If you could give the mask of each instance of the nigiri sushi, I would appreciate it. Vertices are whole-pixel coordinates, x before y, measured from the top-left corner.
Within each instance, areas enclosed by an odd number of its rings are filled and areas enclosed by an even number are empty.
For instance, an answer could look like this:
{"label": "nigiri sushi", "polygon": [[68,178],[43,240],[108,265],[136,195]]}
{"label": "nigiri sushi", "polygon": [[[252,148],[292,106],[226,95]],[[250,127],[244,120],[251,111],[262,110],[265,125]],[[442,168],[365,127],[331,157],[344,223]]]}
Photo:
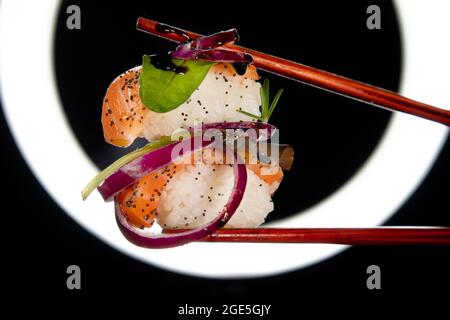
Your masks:
{"label": "nigiri sushi", "polygon": [[[123,232],[133,228],[146,229],[157,223],[163,229],[207,229],[221,213],[222,226],[226,228],[255,228],[261,225],[274,207],[272,196],[279,186],[283,178],[282,162],[266,154],[251,154],[248,145],[235,152],[233,160],[244,159],[244,166],[214,161],[217,154],[223,155],[236,142],[236,138],[224,142],[225,149],[211,151],[204,146],[195,150],[201,154],[201,161],[193,161],[194,150],[185,154],[184,161],[162,160],[176,144],[172,138],[175,132],[184,129],[193,140],[192,130],[197,127],[217,129],[222,133],[231,128],[243,131],[247,143],[256,145],[271,138],[273,131],[265,137],[259,135],[263,128],[274,129],[271,125],[266,124],[282,92],[280,90],[270,106],[268,81],[261,85],[259,76],[248,55],[235,54],[214,47],[232,35],[232,42],[238,37],[235,29],[185,43],[163,59],[159,56],[144,56],[143,65],[131,69],[118,76],[110,85],[103,100],[101,119],[105,141],[119,147],[128,147],[138,138],[145,138],[151,143],[160,143],[156,148],[151,147],[147,155],[138,150],[140,158],[134,154],[102,173],[90,187],[103,183],[98,189],[105,199],[114,199],[119,222]],[[256,128],[258,137],[250,139],[246,132]],[[293,154],[290,148],[287,156],[288,168],[292,162]],[[239,187],[238,178],[239,170],[244,179]],[[202,46],[209,44],[207,50]],[[231,198],[240,198],[233,202]]]}

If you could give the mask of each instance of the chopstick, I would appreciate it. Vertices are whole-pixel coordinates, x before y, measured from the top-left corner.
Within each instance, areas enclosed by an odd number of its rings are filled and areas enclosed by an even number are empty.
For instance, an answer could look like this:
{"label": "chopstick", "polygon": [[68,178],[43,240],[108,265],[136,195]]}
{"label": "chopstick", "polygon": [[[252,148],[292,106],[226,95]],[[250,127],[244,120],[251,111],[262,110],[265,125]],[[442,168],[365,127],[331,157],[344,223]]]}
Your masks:
{"label": "chopstick", "polygon": [[[450,228],[439,228],[435,227],[417,228],[398,227],[394,228],[388,227],[380,227],[376,228],[266,228],[244,229],[220,229],[200,241],[205,242],[236,242],[259,243],[319,243],[349,245],[450,245]],[[169,230],[165,229],[163,233],[174,233],[181,232],[184,230]]]}
{"label": "chopstick", "polygon": [[[419,102],[402,96],[394,92],[357,81],[292,61],[267,54],[240,46],[227,44],[225,47],[232,50],[249,53],[253,56],[255,66],[266,71],[316,87],[342,95],[379,107],[393,111],[397,111],[417,116],[449,126],[450,126],[450,111]],[[186,42],[187,38],[186,35],[193,40],[203,35],[170,26],[148,19],[140,17],[137,22],[137,29],[165,39],[180,43]]]}
{"label": "chopstick", "polygon": [[[377,228],[266,228],[244,229],[220,229],[200,241],[207,242],[243,242],[266,243],[321,243],[351,245],[450,245],[450,228],[402,228],[381,227]],[[253,57],[255,66],[266,71],[316,87],[330,91],[389,110],[403,112],[450,126],[450,111],[422,103],[402,96],[390,91],[295,62],[267,54],[240,46],[226,44],[225,48],[241,52],[250,53]],[[140,17],[137,22],[137,29],[165,39],[180,43],[184,43],[188,38],[193,40],[203,35],[170,26],[148,19]],[[183,230],[167,230],[163,233],[173,233],[182,232]]]}

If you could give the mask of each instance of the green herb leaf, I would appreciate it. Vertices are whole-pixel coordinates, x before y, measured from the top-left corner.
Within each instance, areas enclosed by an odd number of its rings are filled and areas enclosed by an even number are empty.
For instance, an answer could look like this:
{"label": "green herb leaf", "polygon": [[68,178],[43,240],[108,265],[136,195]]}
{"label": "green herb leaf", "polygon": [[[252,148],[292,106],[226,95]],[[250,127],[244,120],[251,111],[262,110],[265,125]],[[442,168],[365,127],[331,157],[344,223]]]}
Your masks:
{"label": "green herb leaf", "polygon": [[146,107],[152,111],[162,113],[170,111],[176,108],[185,102],[199,86],[214,63],[206,61],[176,60],[172,60],[175,65],[186,67],[187,72],[183,74],[178,74],[172,71],[166,71],[156,68],[152,65],[150,56],[143,55],[143,66],[139,81],[140,85],[140,97]]}
{"label": "green herb leaf", "polygon": [[263,85],[260,90],[261,100],[261,116],[268,114],[269,104],[269,80],[267,79],[265,79],[263,83]]}
{"label": "green herb leaf", "polygon": [[281,96],[284,91],[284,89],[279,89],[275,97],[272,102],[268,111],[267,119],[269,119],[271,116]]}
{"label": "green herb leaf", "polygon": [[245,111],[240,108],[236,110],[238,112],[248,116],[255,119],[260,121],[261,119],[261,117],[257,115],[255,115],[251,113]]}
{"label": "green herb leaf", "polygon": [[160,140],[149,143],[145,146],[130,153],[120,158],[103,170],[92,179],[86,186],[82,191],[82,195],[83,201],[106,179],[126,164],[150,152],[166,145],[172,142],[170,137],[163,136]]}
{"label": "green herb leaf", "polygon": [[236,111],[246,115],[257,120],[261,122],[268,122],[284,90],[285,89],[279,89],[271,104],[269,103],[270,99],[269,80],[265,78],[263,85],[260,90],[261,100],[261,116],[258,116],[245,111],[240,108],[236,110]]}

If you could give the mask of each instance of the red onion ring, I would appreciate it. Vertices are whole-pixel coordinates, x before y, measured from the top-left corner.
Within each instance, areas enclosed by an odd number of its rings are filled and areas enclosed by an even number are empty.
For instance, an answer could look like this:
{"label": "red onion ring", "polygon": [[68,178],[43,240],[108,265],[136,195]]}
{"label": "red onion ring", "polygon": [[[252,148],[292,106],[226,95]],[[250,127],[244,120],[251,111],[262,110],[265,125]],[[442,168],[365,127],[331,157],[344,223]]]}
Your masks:
{"label": "red onion ring", "polygon": [[181,149],[182,153],[178,155],[181,157],[211,144],[215,141],[206,141],[202,138],[200,143],[195,143],[194,140],[200,137],[193,137],[189,139],[170,144],[150,152],[139,158],[125,165],[116,172],[107,178],[97,189],[105,201],[110,201],[121,191],[149,173],[171,163],[175,159],[172,159],[172,151],[181,143],[189,143],[190,148],[194,144],[194,147],[189,149],[187,153],[185,149]]}
{"label": "red onion ring", "polygon": [[201,37],[195,40],[179,45],[171,54],[173,58],[184,60],[200,60],[218,62],[234,63],[235,62],[249,64],[253,62],[253,58],[251,54],[222,49],[215,49],[226,44],[233,43],[240,38],[236,29],[230,29],[230,30],[219,32],[212,35]]}
{"label": "red onion ring", "polygon": [[243,197],[247,182],[247,175],[246,166],[239,161],[235,153],[235,163],[233,166],[233,170],[235,178],[232,192],[224,208],[217,217],[202,227],[174,234],[162,234],[154,235],[146,233],[128,224],[125,217],[121,212],[118,202],[115,202],[115,211],[116,221],[122,234],[131,242],[136,245],[141,247],[158,249],[163,248],[168,248],[183,245],[193,241],[197,241],[211,234],[226,224],[236,211]]}
{"label": "red onion ring", "polygon": [[[277,128],[277,127],[271,124],[263,122],[241,121],[243,122],[227,122],[213,123],[203,124],[202,127],[203,130],[214,129],[222,130],[231,129],[252,129],[257,130],[258,134],[261,133],[257,138],[258,140],[263,139],[268,139],[273,136]],[[259,130],[266,130],[266,132],[262,132]]]}
{"label": "red onion ring", "polygon": [[234,62],[249,64],[253,62],[253,58],[250,54],[228,50],[222,49],[200,50],[187,50],[185,48],[178,50],[176,50],[171,54],[173,58],[184,60],[199,60],[217,62],[232,63],[236,63]]}
{"label": "red onion ring", "polygon": [[[137,159],[125,165],[113,174],[108,177],[97,189],[105,201],[111,201],[118,193],[150,172],[158,169],[172,162],[171,155],[173,149],[182,141],[173,143],[152,151]],[[202,124],[201,130],[216,129],[253,129],[257,130],[264,129],[267,131],[265,132],[258,131],[258,135],[257,139],[268,139],[275,132],[276,127],[268,123],[256,122],[223,122],[219,123]],[[204,148],[215,142],[213,141],[204,141],[203,138],[201,143],[194,143],[194,148],[187,152],[193,152],[201,148]],[[190,141],[190,145],[192,146],[193,137]],[[195,130],[193,127],[190,131]]]}
{"label": "red onion ring", "polygon": [[211,35],[201,37],[197,39],[190,42],[192,49],[197,50],[206,50],[216,48],[222,46],[226,44],[231,44],[239,40],[239,35],[237,29],[233,28],[228,30],[219,32]]}

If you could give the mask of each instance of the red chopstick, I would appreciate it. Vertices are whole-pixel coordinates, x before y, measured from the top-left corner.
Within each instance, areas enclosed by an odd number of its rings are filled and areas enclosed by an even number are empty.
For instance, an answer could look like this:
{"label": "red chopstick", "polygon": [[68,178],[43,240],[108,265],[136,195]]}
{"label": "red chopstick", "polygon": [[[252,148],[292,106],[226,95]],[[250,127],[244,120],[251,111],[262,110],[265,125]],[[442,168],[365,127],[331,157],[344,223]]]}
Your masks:
{"label": "red chopstick", "polygon": [[[211,242],[242,242],[265,243],[320,243],[350,245],[450,245],[450,228],[403,228],[380,227],[376,228],[266,228],[244,229],[220,229],[200,241]],[[174,233],[181,232],[184,230],[164,230],[164,233]]]}
{"label": "red chopstick", "polygon": [[[243,47],[235,45],[226,45],[227,48],[237,51],[249,53],[253,56],[255,66],[262,69],[303,83],[330,91],[386,109],[393,111],[399,111],[444,124],[450,127],[450,111],[419,102],[402,96],[394,92],[370,85],[298,63]],[[138,18],[137,25],[137,29],[166,39],[180,43],[185,42],[187,38],[183,34],[188,35],[190,39],[195,39],[203,35],[170,26],[165,25],[155,21],[144,18]]]}

